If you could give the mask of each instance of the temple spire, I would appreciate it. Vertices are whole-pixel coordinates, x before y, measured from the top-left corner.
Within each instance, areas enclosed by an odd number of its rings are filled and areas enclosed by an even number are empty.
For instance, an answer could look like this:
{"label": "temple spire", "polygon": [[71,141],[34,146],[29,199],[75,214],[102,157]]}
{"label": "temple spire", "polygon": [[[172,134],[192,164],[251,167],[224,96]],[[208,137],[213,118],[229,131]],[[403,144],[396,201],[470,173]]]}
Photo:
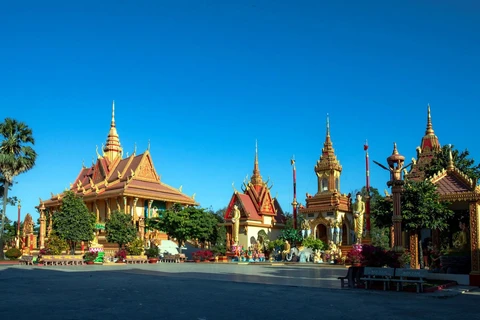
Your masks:
{"label": "temple spire", "polygon": [[329,115],[327,112],[326,125],[326,136],[329,137],[330,137],[330,126],[329,119]]}
{"label": "temple spire", "polygon": [[258,143],[256,139],[255,150],[255,154],[254,165],[253,174],[251,178],[251,183],[254,185],[261,185],[262,183],[262,178],[260,174],[258,158]]}
{"label": "temple spire", "polygon": [[453,160],[452,150],[452,146],[453,145],[449,144],[449,152],[448,161],[449,159],[447,169],[449,170],[453,170],[455,168]]}
{"label": "temple spire", "polygon": [[431,114],[430,105],[428,104],[427,118],[427,122],[426,135],[434,135],[434,132],[432,123],[431,118]]}
{"label": "temple spire", "polygon": [[112,100],[112,115],[111,124],[105,147],[103,149],[106,158],[108,158],[112,162],[118,157],[122,157],[123,150],[120,143],[119,136],[116,129],[115,120],[115,104]]}

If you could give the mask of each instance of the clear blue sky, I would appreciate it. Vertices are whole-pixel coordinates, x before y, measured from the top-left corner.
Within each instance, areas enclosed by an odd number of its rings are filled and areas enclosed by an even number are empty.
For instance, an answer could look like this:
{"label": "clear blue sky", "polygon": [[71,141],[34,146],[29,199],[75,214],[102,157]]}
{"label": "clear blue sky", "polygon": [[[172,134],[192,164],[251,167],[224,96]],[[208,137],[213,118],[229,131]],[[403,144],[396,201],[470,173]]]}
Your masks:
{"label": "clear blue sky", "polygon": [[[342,166],[341,192],[348,193],[365,185],[365,172],[363,142],[368,138],[371,159],[385,163],[396,140],[400,153],[411,159],[425,131],[427,103],[431,104],[434,129],[442,145],[451,143],[461,150],[468,148],[474,158],[480,161],[480,146],[477,139],[480,95],[480,5],[475,1],[226,1],[152,1],[17,1],[0,3],[0,119],[12,117],[25,122],[33,129],[39,159],[34,169],[18,177],[11,193],[22,200],[22,216],[29,212],[38,217],[34,208],[40,200],[63,191],[76,177],[84,160],[89,165],[95,155],[95,146],[105,142],[109,128],[112,100],[116,101],[117,126],[123,149],[131,154],[137,143],[137,154],[145,150],[150,139],[154,164],[163,182],[175,187],[182,185],[186,195],[194,194],[203,207],[221,208],[227,205],[232,194],[232,181],[239,188],[244,177],[252,172],[256,138],[258,139],[260,170],[265,179],[269,176],[274,185],[272,189],[285,211],[290,212],[293,192],[290,158],[296,154],[299,200],[304,203],[305,193],[316,193],[317,184],[313,168],[320,154],[325,137],[325,117],[329,113],[334,147]],[[385,190],[389,174],[371,163],[371,185]],[[8,207],[9,218],[16,218],[16,208]]]}

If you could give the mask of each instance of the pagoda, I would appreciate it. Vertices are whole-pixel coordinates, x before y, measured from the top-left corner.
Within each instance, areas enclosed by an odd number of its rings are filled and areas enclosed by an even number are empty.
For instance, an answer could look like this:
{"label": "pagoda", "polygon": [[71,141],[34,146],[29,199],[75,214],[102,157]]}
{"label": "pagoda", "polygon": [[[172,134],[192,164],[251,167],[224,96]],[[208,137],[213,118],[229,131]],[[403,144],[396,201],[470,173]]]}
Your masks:
{"label": "pagoda", "polygon": [[[438,138],[435,134],[433,128],[431,118],[430,106],[428,104],[427,113],[427,128],[426,133],[421,142],[421,146],[417,148],[417,159],[412,159],[414,164],[412,169],[404,178],[415,180],[430,179],[432,183],[436,185],[440,200],[450,202],[450,209],[456,212],[465,212],[460,222],[465,223],[467,229],[466,234],[471,253],[470,285],[480,286],[480,253],[479,249],[480,241],[480,187],[477,182],[455,167],[451,150],[451,148],[449,154],[449,161],[447,167],[438,172],[431,177],[426,177],[422,169],[429,164],[434,156],[441,151],[441,147]],[[432,230],[432,237],[433,243],[438,245],[440,242],[438,231]],[[418,254],[418,250],[416,245],[417,241],[410,239],[410,251]],[[412,264],[412,268],[417,266]]]}
{"label": "pagoda", "polygon": [[232,215],[235,204],[240,211],[240,226],[238,244],[244,248],[257,244],[258,234],[262,229],[271,240],[275,239],[280,235],[280,231],[285,227],[285,217],[277,198],[272,196],[270,191],[273,185],[268,186],[269,178],[265,183],[259,171],[258,151],[258,147],[256,143],[253,173],[248,184],[244,179],[241,193],[235,189],[224,215],[225,225],[227,229],[227,249],[230,249],[232,242]]}
{"label": "pagoda", "polygon": [[[105,222],[109,219],[111,212],[117,210],[129,215],[136,226],[140,238],[150,240],[154,237],[167,238],[155,231],[145,233],[145,219],[157,216],[159,211],[167,209],[176,203],[184,205],[198,205],[192,197],[186,195],[181,192],[181,186],[178,190],[162,182],[153,164],[149,148],[142,154],[137,155],[136,150],[129,156],[123,158],[123,150],[116,127],[115,118],[115,106],[113,101],[110,129],[101,155],[97,150],[97,159],[89,168],[83,165],[74,182],[70,186],[70,190],[82,197],[88,209],[96,215],[96,227],[98,231],[100,243],[106,243],[104,230]],[[50,198],[46,200],[40,199],[39,209],[40,213],[40,247],[43,248],[45,244],[45,239],[52,232],[52,216],[55,212],[60,210],[64,193],[52,194]]]}
{"label": "pagoda", "polygon": [[[317,193],[313,196],[308,193],[306,195],[306,207],[300,207],[299,212],[307,223],[309,227],[308,234],[313,234],[314,238],[319,239],[326,243],[334,242],[337,246],[342,245],[351,245],[353,240],[350,234],[354,227],[353,217],[351,211],[351,195],[341,194],[340,189],[340,179],[342,167],[335,154],[330,134],[330,128],[328,115],[327,114],[326,131],[326,136],[321,155],[314,168],[318,183],[317,188]],[[335,237],[334,228],[338,228],[340,232],[338,238]]]}

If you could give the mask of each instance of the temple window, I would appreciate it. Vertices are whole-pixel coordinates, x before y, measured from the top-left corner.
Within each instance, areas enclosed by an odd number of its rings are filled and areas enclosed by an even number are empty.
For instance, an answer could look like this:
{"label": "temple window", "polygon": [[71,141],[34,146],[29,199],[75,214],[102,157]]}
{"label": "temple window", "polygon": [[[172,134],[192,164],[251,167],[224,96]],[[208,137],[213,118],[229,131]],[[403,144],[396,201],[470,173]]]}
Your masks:
{"label": "temple window", "polygon": [[325,177],[323,180],[322,178],[321,189],[323,191],[328,191],[328,181]]}

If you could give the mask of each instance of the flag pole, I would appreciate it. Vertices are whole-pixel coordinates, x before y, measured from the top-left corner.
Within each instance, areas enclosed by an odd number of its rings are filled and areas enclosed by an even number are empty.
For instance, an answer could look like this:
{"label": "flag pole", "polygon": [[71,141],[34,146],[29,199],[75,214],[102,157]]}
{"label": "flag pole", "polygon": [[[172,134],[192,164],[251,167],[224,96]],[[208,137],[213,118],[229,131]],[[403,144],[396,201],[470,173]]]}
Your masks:
{"label": "flag pole", "polygon": [[366,171],[366,194],[367,192],[366,199],[365,207],[366,219],[366,233],[365,238],[367,243],[371,243],[371,237],[370,230],[371,232],[370,210],[370,183],[369,164],[368,143],[366,139],[364,146],[365,155]]}
{"label": "flag pole", "polygon": [[296,198],[296,171],[294,155],[291,160],[291,164],[293,167],[293,200],[292,204],[293,208],[293,227],[296,231],[297,227],[297,206],[298,204]]}

